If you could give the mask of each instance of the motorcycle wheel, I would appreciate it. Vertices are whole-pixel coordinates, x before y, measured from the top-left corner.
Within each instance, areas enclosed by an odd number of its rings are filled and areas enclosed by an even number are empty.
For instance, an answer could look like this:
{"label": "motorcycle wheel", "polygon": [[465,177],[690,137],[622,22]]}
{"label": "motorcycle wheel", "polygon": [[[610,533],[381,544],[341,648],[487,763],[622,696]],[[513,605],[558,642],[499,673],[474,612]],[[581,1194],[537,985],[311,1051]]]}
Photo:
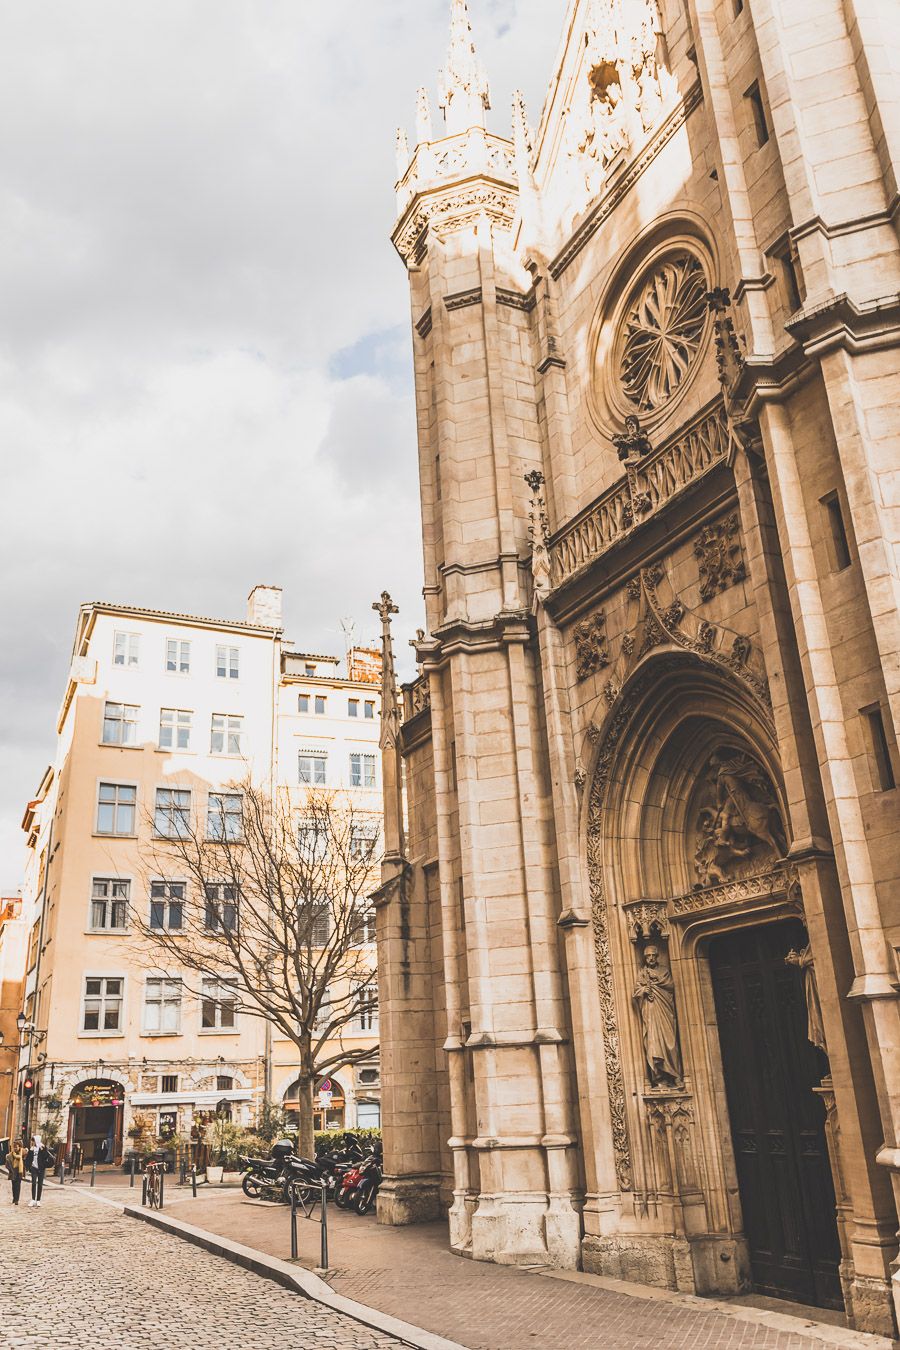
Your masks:
{"label": "motorcycle wheel", "polygon": [[355,1204],[356,1212],[362,1216],[366,1215],[374,1207],[376,1196],[374,1189],[368,1189],[357,1193]]}
{"label": "motorcycle wheel", "polygon": [[261,1198],[260,1182],[255,1177],[247,1175],[242,1178],[242,1190],[247,1197],[253,1199]]}
{"label": "motorcycle wheel", "polygon": [[334,1202],[337,1207],[344,1210],[350,1208],[356,1193],[353,1189],[341,1189],[335,1194]]}

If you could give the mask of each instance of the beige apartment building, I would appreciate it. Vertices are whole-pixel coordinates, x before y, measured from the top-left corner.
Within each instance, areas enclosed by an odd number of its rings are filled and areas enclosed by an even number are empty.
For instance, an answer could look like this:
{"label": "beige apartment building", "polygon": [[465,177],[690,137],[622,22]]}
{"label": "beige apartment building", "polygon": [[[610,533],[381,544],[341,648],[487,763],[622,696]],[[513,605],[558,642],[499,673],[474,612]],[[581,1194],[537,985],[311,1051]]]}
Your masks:
{"label": "beige apartment building", "polygon": [[571,0],[536,131],[517,96],[511,137],[487,130],[488,82],[474,49],[465,0],[453,0],[450,50],[439,78],[441,126],[420,91],[414,148],[400,135],[396,247],[409,276],[416,384],[427,626],[417,645],[422,678],[406,689],[405,723],[385,741],[385,790],[404,764],[409,821],[390,818],[378,918],[386,1149],[379,1219],[397,1224],[447,1211],[451,1247],[481,1260],[565,1266],[705,1295],[746,1290],[844,1311],[851,1325],[891,1336],[896,1328],[900,1167],[900,1030],[898,468],[900,458],[899,31],[889,5],[837,0]]}
{"label": "beige apartment building", "polygon": [[[283,636],[280,588],[255,587],[243,621],[225,621],[101,603],[84,604],[79,614],[71,665],[58,721],[58,750],[23,818],[28,847],[22,909],[29,936],[24,993],[25,1043],[18,1065],[18,1126],[25,1129],[59,1106],[67,1148],[80,1143],[86,1160],[119,1161],[136,1111],[150,1116],[158,1134],[185,1134],[218,1109],[249,1125],[265,1096],[290,1108],[296,1071],[293,1042],[272,1037],[263,1022],[236,1011],[233,994],[211,976],[190,994],[172,969],[157,967],[129,917],[138,909],[149,926],[180,930],[187,905],[202,903],[183,879],[157,873],[154,840],[165,840],[180,821],[226,840],[240,820],[241,801],[234,785],[246,779],[267,790],[289,786],[301,821],[304,794],[311,786],[346,790],[369,827],[374,851],[379,848],[381,806],[376,764],[380,702],[378,654],[352,648],[345,659],[296,652]],[[379,1124],[378,1060],[369,1068],[337,1070],[323,1089],[318,1123],[333,1125]],[[377,999],[342,1041],[347,1048],[377,1044]]]}

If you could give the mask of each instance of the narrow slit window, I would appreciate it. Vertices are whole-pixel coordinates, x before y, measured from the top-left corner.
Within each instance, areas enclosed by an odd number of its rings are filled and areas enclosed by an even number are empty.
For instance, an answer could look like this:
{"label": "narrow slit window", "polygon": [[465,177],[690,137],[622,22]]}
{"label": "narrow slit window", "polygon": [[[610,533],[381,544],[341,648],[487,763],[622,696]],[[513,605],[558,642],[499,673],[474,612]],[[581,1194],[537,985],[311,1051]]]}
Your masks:
{"label": "narrow slit window", "polygon": [[754,82],[746,92],[745,97],[751,108],[758,146],[762,147],[770,140],[770,134],[762,94],[758,82]]}
{"label": "narrow slit window", "polygon": [[821,500],[826,516],[832,546],[834,566],[834,571],[842,571],[851,565],[852,557],[841,505],[837,492],[833,492]]}
{"label": "narrow slit window", "polygon": [[874,769],[873,786],[880,791],[890,791],[896,787],[896,779],[890,753],[888,738],[881,707],[875,705],[862,711],[862,715],[867,726],[870,752]]}

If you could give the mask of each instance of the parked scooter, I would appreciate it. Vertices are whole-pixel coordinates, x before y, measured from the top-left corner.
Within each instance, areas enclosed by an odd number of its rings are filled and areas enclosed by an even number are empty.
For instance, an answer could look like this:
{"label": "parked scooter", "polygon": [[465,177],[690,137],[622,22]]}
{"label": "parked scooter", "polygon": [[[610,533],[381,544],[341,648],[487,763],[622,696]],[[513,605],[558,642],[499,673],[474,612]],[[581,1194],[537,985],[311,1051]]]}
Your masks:
{"label": "parked scooter", "polygon": [[379,1151],[374,1153],[359,1166],[360,1179],[356,1187],[354,1198],[354,1206],[358,1215],[364,1215],[374,1208],[380,1186],[383,1178],[382,1163],[382,1155]]}
{"label": "parked scooter", "polygon": [[275,1201],[281,1201],[289,1199],[286,1188],[288,1163],[293,1154],[293,1143],[285,1138],[273,1145],[271,1158],[265,1159],[242,1155],[241,1161],[245,1167],[242,1176],[242,1190],[247,1197]]}

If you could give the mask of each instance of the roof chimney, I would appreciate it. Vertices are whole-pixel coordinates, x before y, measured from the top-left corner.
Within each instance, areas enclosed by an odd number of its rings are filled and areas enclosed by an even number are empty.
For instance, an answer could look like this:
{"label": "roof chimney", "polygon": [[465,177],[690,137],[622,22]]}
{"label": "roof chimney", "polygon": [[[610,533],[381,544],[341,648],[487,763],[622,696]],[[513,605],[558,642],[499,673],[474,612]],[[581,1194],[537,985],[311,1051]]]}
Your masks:
{"label": "roof chimney", "polygon": [[255,625],[280,628],[282,624],[282,587],[257,584],[250,593],[247,604],[247,622]]}

